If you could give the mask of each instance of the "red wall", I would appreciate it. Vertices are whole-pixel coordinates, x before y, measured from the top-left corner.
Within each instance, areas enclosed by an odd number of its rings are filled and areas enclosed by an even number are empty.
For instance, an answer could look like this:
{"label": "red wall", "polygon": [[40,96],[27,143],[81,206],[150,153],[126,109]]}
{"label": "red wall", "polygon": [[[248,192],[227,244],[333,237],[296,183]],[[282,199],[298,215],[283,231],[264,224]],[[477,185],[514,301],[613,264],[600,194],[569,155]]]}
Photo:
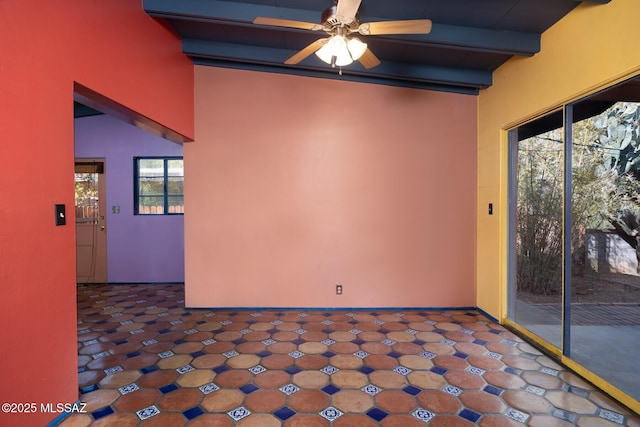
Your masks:
{"label": "red wall", "polygon": [[[312,78],[196,66],[196,142],[185,144],[185,272],[187,305],[202,307],[444,307],[475,306],[476,99],[472,96]],[[344,295],[336,295],[335,284],[343,284]]]}
{"label": "red wall", "polygon": [[[65,203],[69,214],[73,213],[73,161],[74,157],[73,102],[74,81],[188,138],[193,138],[193,66],[180,52],[180,42],[174,35],[143,12],[139,0],[96,1],[2,0],[0,4],[0,157],[2,164],[0,168],[0,285],[2,289],[0,300],[0,402],[69,403],[77,401],[77,346],[74,217],[69,217],[67,226],[54,227],[54,203]],[[43,426],[58,414],[11,415],[0,413],[0,425]]]}

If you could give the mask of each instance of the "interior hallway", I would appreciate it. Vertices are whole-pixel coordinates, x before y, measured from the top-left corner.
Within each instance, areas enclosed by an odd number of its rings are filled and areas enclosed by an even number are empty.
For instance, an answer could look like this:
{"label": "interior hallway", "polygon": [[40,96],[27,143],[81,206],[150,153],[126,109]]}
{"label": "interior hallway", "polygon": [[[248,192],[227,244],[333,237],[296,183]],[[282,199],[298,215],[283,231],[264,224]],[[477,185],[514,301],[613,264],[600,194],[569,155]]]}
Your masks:
{"label": "interior hallway", "polygon": [[78,287],[78,335],[80,402],[86,402],[88,413],[71,415],[58,425],[63,426],[275,426],[523,426],[640,426],[640,419],[506,329],[474,310],[258,310],[246,309],[228,310],[184,309],[183,285],[88,285]]}

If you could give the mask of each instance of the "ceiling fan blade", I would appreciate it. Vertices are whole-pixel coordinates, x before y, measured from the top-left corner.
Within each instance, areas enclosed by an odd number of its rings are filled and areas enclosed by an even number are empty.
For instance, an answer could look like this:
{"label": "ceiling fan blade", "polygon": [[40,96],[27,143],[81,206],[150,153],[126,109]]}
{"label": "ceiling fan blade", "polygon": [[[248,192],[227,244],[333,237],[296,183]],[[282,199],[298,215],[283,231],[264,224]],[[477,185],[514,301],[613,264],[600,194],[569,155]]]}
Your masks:
{"label": "ceiling fan blade", "polygon": [[431,31],[432,23],[430,19],[422,19],[418,20],[409,20],[387,21],[374,22],[364,23],[360,25],[357,31],[363,35],[377,35],[400,34],[427,34]]}
{"label": "ceiling fan blade", "polygon": [[329,38],[322,38],[310,44],[303,49],[298,52],[285,61],[285,64],[290,64],[288,65],[296,64],[300,62],[324,46],[327,42]]}
{"label": "ceiling fan blade", "polygon": [[371,50],[367,48],[364,53],[359,59],[359,61],[365,68],[369,69],[374,67],[380,64],[380,60],[375,56]]}
{"label": "ceiling fan blade", "polygon": [[348,24],[354,21],[359,7],[362,0],[338,0],[336,11],[336,16],[345,18],[343,19],[347,21],[342,23]]}
{"label": "ceiling fan blade", "polygon": [[290,20],[274,18],[262,17],[258,17],[253,20],[254,24],[274,26],[282,27],[303,29],[312,30],[321,30],[325,27],[319,24]]}

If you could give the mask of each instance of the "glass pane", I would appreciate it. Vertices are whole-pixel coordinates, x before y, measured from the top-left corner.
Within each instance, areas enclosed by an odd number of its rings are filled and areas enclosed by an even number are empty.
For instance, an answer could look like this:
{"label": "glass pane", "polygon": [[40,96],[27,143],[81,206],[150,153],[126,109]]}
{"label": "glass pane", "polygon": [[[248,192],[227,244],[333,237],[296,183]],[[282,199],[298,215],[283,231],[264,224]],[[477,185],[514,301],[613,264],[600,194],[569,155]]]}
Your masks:
{"label": "glass pane", "polygon": [[98,185],[99,173],[75,173],[75,199],[76,223],[97,224],[99,219],[98,196]]}
{"label": "glass pane", "polygon": [[141,177],[139,180],[138,194],[143,195],[164,195],[164,177],[155,178],[151,178]]}
{"label": "glass pane", "polygon": [[640,230],[640,140],[638,133],[640,112],[640,103],[621,101],[626,93],[624,84],[611,91],[602,93],[574,105],[572,191],[572,244],[570,357],[588,369],[636,399],[640,400],[640,377],[637,366],[640,338],[640,271],[638,266]]}
{"label": "glass pane", "polygon": [[563,141],[562,114],[555,113],[518,129],[516,183],[514,222],[514,275],[515,283],[510,286],[510,308],[509,317],[522,326],[559,348],[562,344],[562,270],[563,266],[562,247],[564,146]]}
{"label": "glass pane", "polygon": [[138,214],[164,214],[165,175],[164,171],[165,165],[164,159],[159,158],[157,159],[138,159]]}
{"label": "glass pane", "polygon": [[139,172],[139,176],[152,177],[164,177],[164,159],[139,159]]}
{"label": "glass pane", "polygon": [[139,198],[139,203],[138,210],[140,214],[164,214],[164,196],[144,196],[140,195]]}
{"label": "glass pane", "polygon": [[171,213],[184,213],[184,198],[182,195],[176,196],[169,195],[168,198],[168,212]]}
{"label": "glass pane", "polygon": [[171,195],[182,195],[184,192],[184,182],[182,177],[170,177],[168,178],[167,193]]}
{"label": "glass pane", "polygon": [[171,159],[167,161],[168,172],[168,176],[176,176],[181,177],[184,175],[183,168],[183,160],[181,159]]}

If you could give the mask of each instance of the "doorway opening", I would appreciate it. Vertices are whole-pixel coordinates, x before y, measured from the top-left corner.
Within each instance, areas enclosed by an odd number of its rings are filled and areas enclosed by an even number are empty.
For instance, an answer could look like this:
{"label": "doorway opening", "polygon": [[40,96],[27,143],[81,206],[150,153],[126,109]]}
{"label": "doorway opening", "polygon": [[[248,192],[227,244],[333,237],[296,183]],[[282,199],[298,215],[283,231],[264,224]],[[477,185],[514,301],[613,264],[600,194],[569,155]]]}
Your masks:
{"label": "doorway opening", "polygon": [[75,175],[74,179],[75,187],[76,245],[76,283],[107,283],[107,260],[106,205],[105,201],[106,189],[105,163],[103,159],[75,159]]}

